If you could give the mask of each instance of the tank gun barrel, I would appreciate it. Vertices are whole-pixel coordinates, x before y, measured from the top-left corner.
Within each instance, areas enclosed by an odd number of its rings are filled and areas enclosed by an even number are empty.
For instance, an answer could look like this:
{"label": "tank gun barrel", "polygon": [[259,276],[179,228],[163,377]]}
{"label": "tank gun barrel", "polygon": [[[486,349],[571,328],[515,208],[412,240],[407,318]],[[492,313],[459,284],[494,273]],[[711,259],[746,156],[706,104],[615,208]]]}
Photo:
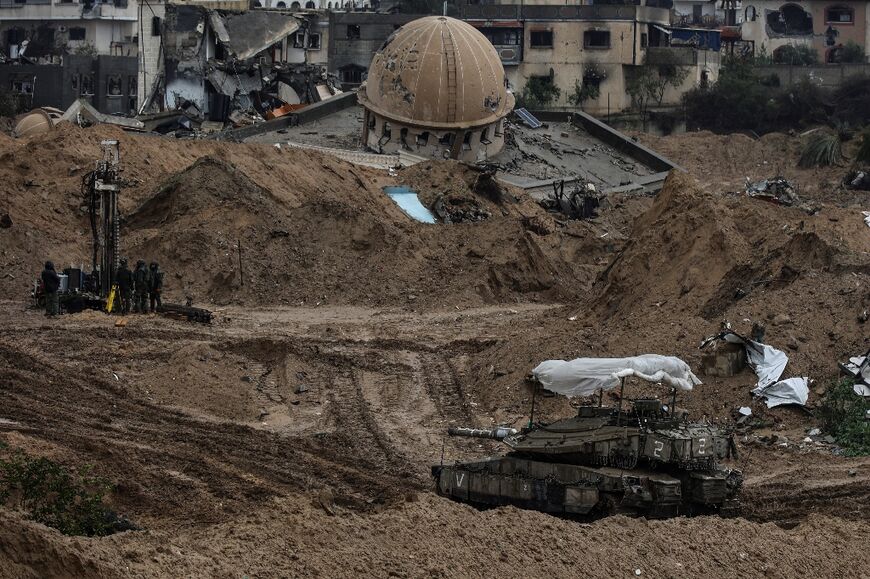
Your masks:
{"label": "tank gun barrel", "polygon": [[464,427],[450,427],[447,433],[451,436],[455,436],[481,438],[500,440],[517,433],[517,429],[504,427],[498,427],[490,429],[480,429]]}

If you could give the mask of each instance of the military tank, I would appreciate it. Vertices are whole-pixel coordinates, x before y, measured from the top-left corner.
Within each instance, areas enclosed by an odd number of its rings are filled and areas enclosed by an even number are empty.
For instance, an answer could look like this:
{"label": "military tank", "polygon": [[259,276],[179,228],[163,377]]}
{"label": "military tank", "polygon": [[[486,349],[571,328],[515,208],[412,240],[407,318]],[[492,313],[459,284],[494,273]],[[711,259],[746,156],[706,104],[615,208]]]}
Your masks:
{"label": "military tank", "polygon": [[[597,405],[580,406],[577,415],[548,424],[535,422],[522,429],[453,429],[452,434],[500,439],[510,450],[505,456],[431,467],[439,495],[480,506],[510,505],[556,514],[598,517],[613,514],[625,514],[657,518],[716,513],[731,517],[739,512],[739,493],[743,482],[740,471],[723,467],[718,461],[737,455],[731,434],[714,425],[687,421],[685,414],[674,411],[675,394],[669,406],[654,398],[637,399],[616,408],[602,406],[603,391],[601,387]],[[625,376],[615,378],[623,390]]]}

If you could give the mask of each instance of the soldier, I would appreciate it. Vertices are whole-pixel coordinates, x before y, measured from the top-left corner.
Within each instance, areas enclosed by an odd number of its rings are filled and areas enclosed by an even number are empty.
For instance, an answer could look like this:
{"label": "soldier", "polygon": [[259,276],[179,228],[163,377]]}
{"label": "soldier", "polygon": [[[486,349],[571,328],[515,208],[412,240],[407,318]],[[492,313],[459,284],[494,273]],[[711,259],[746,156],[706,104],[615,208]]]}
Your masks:
{"label": "soldier", "polygon": [[162,308],[161,295],[163,280],[163,272],[159,270],[159,265],[155,262],[151,262],[149,268],[149,287],[150,309],[151,312],[157,312]]}
{"label": "soldier", "polygon": [[51,261],[46,261],[44,267],[41,277],[43,285],[46,309],[46,316],[53,317],[59,313],[58,291],[60,286],[60,279]]}
{"label": "soldier", "polygon": [[147,313],[148,309],[147,299],[149,280],[148,271],[143,260],[138,260],[133,274],[135,294],[134,299],[134,311],[141,313]]}
{"label": "soldier", "polygon": [[133,274],[128,267],[128,260],[122,259],[116,275],[117,283],[120,296],[121,308],[122,315],[126,315],[130,313],[131,307],[133,284],[134,283]]}

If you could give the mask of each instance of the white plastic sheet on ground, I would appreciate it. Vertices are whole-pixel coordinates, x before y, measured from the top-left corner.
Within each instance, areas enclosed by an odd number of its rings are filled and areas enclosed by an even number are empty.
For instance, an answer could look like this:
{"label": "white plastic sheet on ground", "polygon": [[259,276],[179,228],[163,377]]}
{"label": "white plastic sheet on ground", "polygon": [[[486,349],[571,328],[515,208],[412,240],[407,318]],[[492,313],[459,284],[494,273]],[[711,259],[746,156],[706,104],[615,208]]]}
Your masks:
{"label": "white plastic sheet on ground", "polygon": [[755,372],[758,378],[757,388],[763,388],[778,381],[784,371],[788,361],[787,354],[771,346],[750,340],[744,340],[735,334],[728,334],[724,337],[728,342],[744,344],[748,362]]}
{"label": "white plastic sheet on ground", "polygon": [[780,405],[789,404],[794,404],[805,405],[807,401],[809,392],[809,381],[808,377],[796,377],[776,382],[765,387],[758,387],[752,391],[755,395],[765,397],[767,407],[772,408]]}
{"label": "white plastic sheet on ground", "polygon": [[689,366],[679,358],[652,354],[648,354],[625,358],[580,358],[569,361],[559,360],[546,360],[531,371],[536,379],[548,390],[571,397],[589,396],[601,389],[611,389],[619,384],[621,378],[633,376],[652,382],[661,382],[682,390],[689,390],[702,383],[692,372]]}

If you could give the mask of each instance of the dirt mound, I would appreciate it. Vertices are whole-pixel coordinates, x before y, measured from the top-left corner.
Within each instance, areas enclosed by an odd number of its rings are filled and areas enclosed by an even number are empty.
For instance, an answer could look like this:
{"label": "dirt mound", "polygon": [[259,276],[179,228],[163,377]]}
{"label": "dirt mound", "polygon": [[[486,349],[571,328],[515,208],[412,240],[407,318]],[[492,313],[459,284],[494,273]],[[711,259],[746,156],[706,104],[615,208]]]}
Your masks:
{"label": "dirt mound", "polygon": [[[599,241],[595,231],[576,223],[559,227],[534,203],[502,190],[487,175],[453,162],[424,163],[394,177],[316,153],[265,146],[202,141],[193,142],[126,134],[110,127],[81,128],[62,124],[54,133],[0,144],[0,156],[10,161],[0,171],[10,190],[0,210],[10,214],[14,226],[2,230],[0,296],[22,300],[39,271],[41,262],[50,258],[62,267],[90,262],[90,234],[80,191],[82,177],[99,157],[99,141],[110,137],[121,141],[123,177],[127,183],[121,194],[122,251],[130,260],[158,261],[166,273],[164,290],[168,299],[218,303],[271,304],[356,303],[374,305],[471,305],[501,301],[570,298],[590,285],[589,269],[597,264],[612,240]],[[387,185],[405,185],[419,192],[423,204],[434,205],[439,196],[451,211],[485,217],[480,222],[430,225],[413,222],[381,189]]]}

